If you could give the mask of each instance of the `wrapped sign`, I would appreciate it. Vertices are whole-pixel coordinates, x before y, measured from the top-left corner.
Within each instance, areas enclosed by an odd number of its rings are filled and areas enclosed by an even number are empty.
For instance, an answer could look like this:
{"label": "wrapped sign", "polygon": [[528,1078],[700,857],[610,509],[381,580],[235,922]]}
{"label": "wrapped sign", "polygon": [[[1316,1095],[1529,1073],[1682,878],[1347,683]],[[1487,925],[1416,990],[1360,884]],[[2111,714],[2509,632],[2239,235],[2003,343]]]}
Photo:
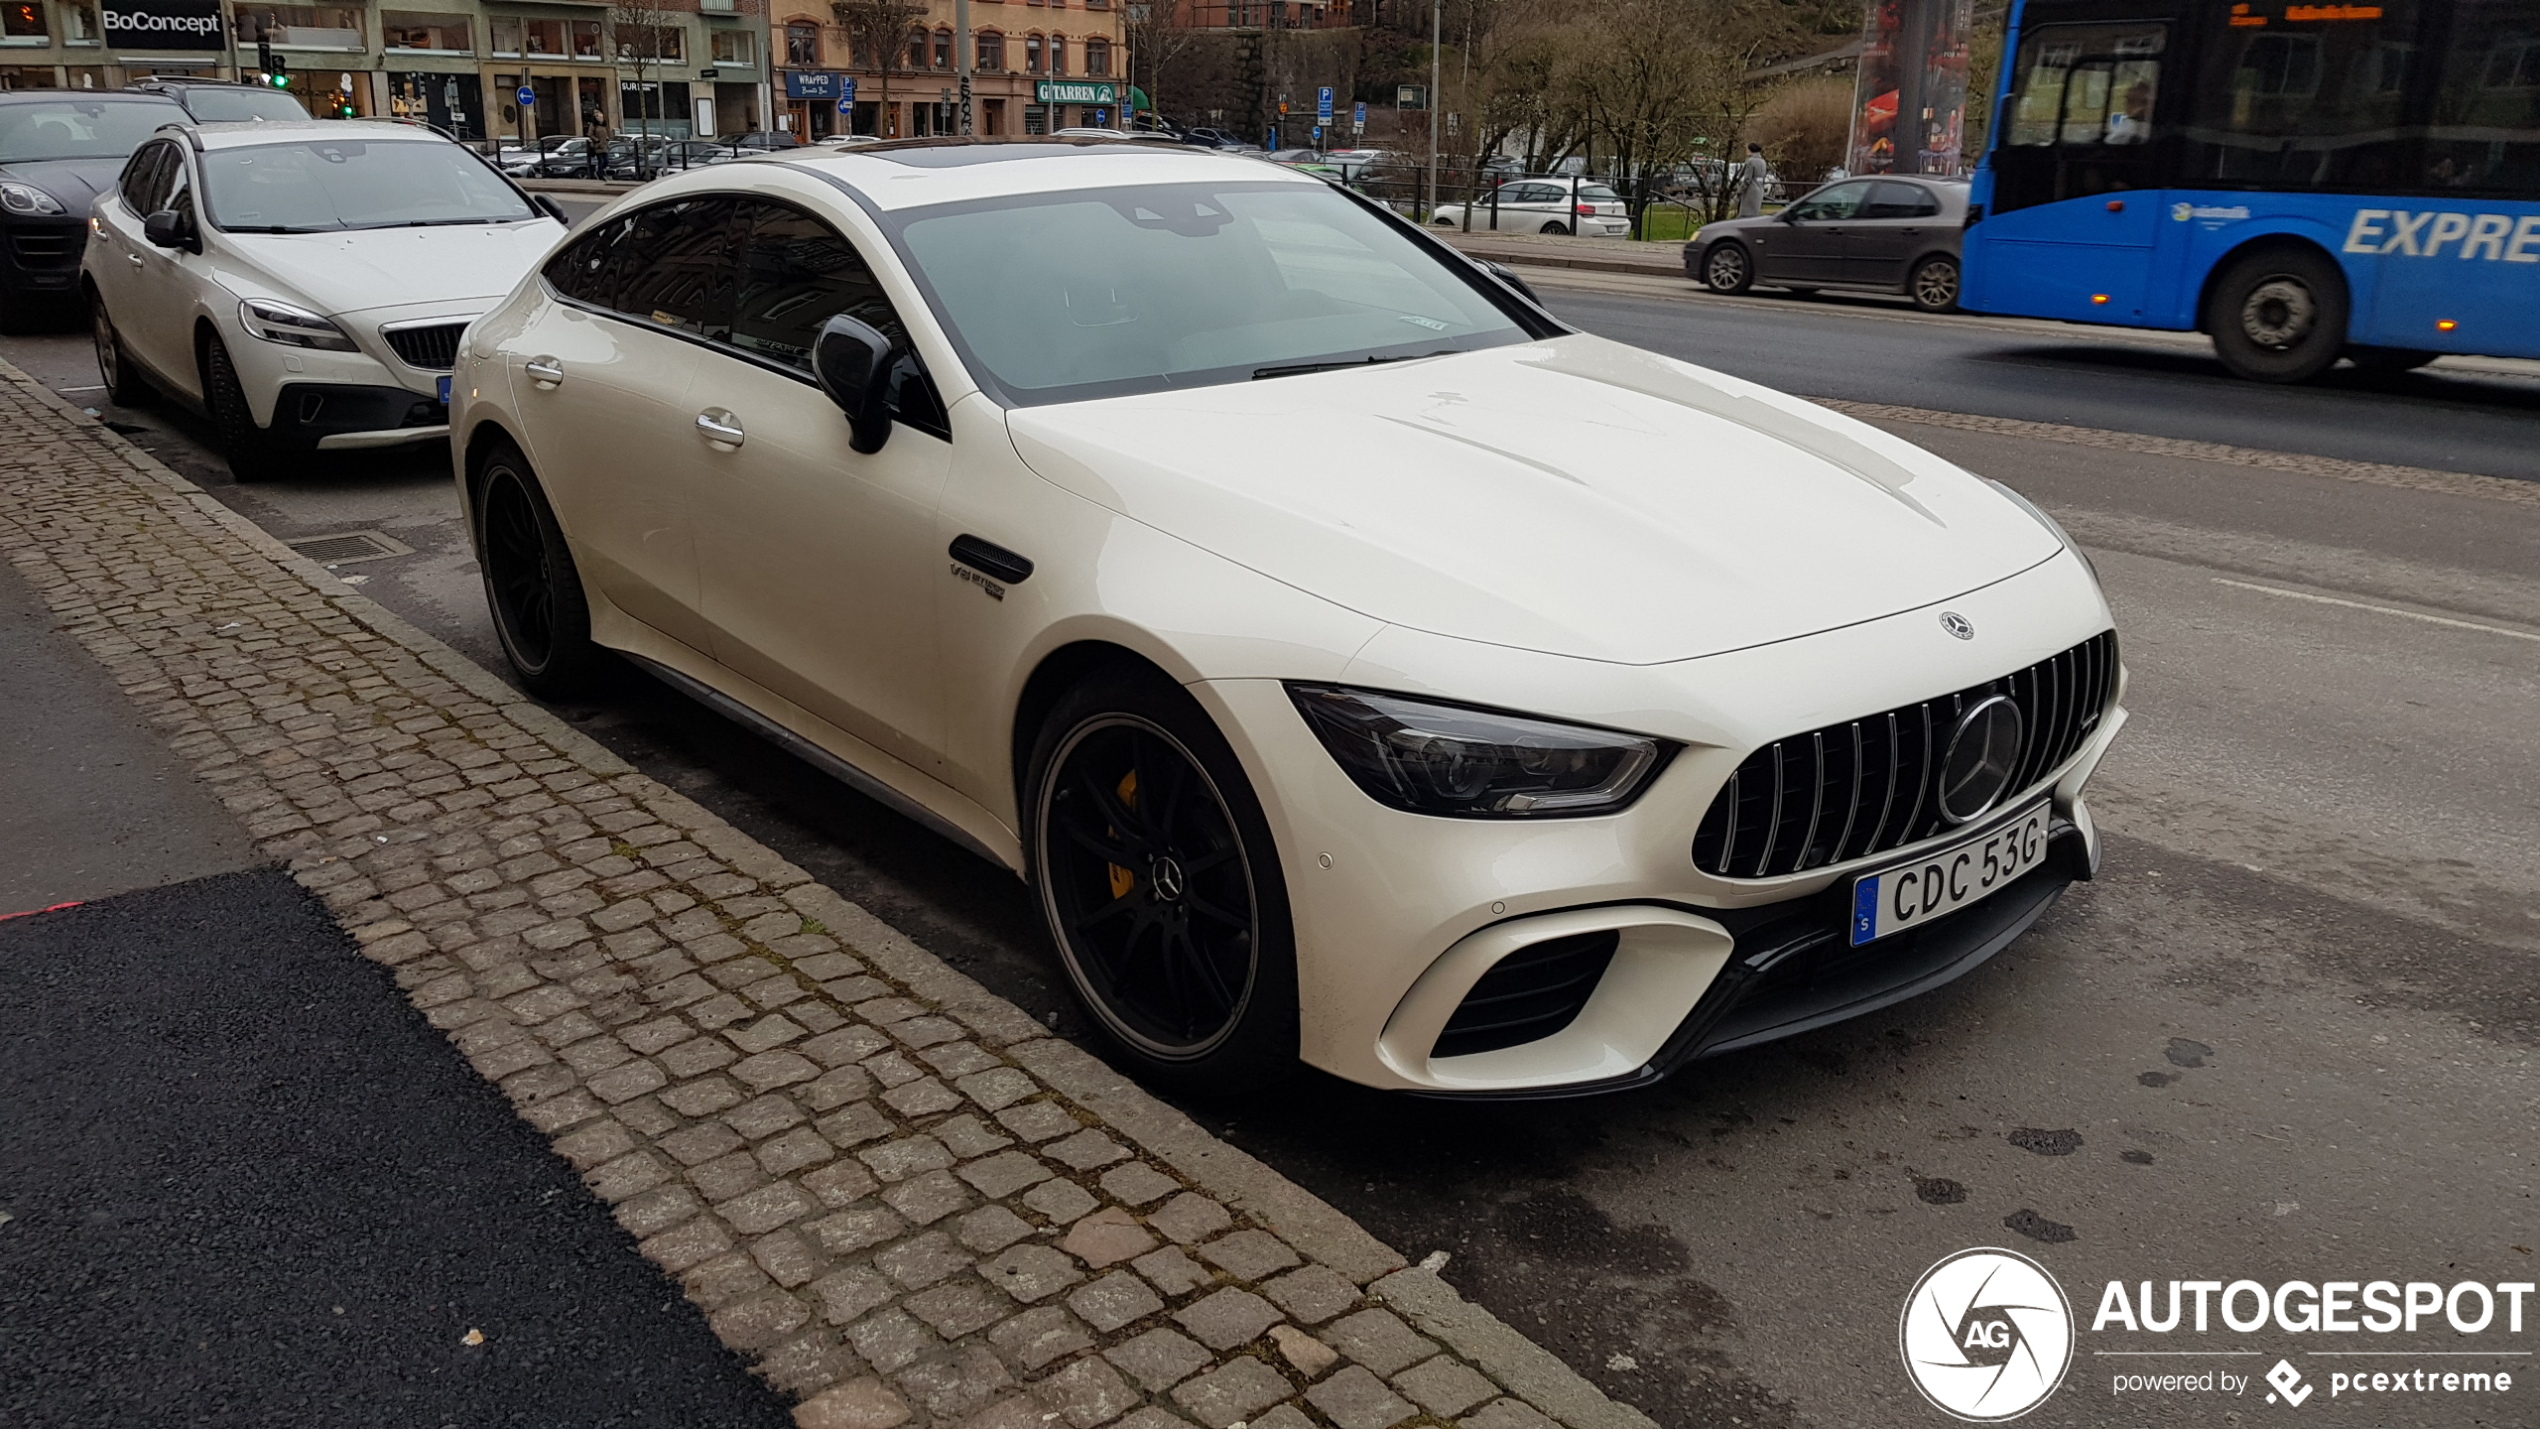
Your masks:
{"label": "wrapped sign", "polygon": [[220,51],[225,43],[220,0],[102,0],[103,39],[108,46],[121,51]]}

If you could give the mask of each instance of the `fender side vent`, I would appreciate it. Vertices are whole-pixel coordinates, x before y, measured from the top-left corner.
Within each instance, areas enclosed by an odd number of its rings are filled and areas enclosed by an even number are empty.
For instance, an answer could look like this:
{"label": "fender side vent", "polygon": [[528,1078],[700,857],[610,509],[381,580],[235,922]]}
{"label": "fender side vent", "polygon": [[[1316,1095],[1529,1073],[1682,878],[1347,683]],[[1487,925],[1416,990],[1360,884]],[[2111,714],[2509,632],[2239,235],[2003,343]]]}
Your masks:
{"label": "fender side vent", "polygon": [[1497,1051],[1554,1036],[1575,1021],[1609,966],[1619,944],[1619,932],[1607,930],[1552,939],[1525,948],[1501,960],[1479,979],[1441,1032],[1430,1055],[1448,1057]]}

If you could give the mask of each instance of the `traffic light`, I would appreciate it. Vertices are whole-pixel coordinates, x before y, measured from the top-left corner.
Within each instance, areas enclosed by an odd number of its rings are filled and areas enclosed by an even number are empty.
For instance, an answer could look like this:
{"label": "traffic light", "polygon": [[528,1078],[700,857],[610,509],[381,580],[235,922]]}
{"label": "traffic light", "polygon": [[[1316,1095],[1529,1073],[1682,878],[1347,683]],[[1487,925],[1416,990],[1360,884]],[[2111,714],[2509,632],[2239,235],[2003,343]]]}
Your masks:
{"label": "traffic light", "polygon": [[291,84],[291,78],[287,72],[278,68],[268,74],[267,81],[274,89],[288,89]]}

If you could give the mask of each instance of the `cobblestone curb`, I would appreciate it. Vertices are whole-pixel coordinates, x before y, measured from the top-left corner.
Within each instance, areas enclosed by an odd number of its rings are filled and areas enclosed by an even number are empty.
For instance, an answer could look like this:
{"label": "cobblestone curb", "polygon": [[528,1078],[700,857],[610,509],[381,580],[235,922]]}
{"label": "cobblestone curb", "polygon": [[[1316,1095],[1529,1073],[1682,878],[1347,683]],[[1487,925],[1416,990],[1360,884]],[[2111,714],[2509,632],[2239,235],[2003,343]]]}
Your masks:
{"label": "cobblestone curb", "polygon": [[798,1401],[802,1429],[1188,1429],[1372,1429],[1457,1423],[1468,1429],[1648,1429],[1651,1423],[1265,1165],[1216,1138],[689,800],[647,778],[451,650],[360,596],[10,366],[0,363],[0,549],[257,840],[321,899],[436,1027],[542,1131],[729,1344]]}

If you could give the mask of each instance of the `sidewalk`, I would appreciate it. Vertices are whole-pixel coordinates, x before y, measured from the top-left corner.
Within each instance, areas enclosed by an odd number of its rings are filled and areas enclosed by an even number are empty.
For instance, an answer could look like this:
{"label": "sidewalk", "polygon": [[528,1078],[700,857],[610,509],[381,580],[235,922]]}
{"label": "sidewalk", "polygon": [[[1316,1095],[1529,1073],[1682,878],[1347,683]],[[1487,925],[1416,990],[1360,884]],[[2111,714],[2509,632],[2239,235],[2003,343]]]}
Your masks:
{"label": "sidewalk", "polygon": [[1215,1138],[712,815],[639,773],[436,641],[359,596],[19,373],[0,364],[0,551],[274,860],[281,860],[584,1180],[730,1345],[797,1404],[804,1428],[1171,1429],[1193,1419],[1211,1429],[1377,1429],[1458,1421],[1472,1429],[1645,1429],[1651,1423],[1274,1171]]}
{"label": "sidewalk", "polygon": [[1662,276],[1688,283],[1681,242],[1639,242],[1623,238],[1597,238],[1584,236],[1478,232],[1468,233],[1447,226],[1431,229],[1442,240],[1472,256],[1515,265]]}

